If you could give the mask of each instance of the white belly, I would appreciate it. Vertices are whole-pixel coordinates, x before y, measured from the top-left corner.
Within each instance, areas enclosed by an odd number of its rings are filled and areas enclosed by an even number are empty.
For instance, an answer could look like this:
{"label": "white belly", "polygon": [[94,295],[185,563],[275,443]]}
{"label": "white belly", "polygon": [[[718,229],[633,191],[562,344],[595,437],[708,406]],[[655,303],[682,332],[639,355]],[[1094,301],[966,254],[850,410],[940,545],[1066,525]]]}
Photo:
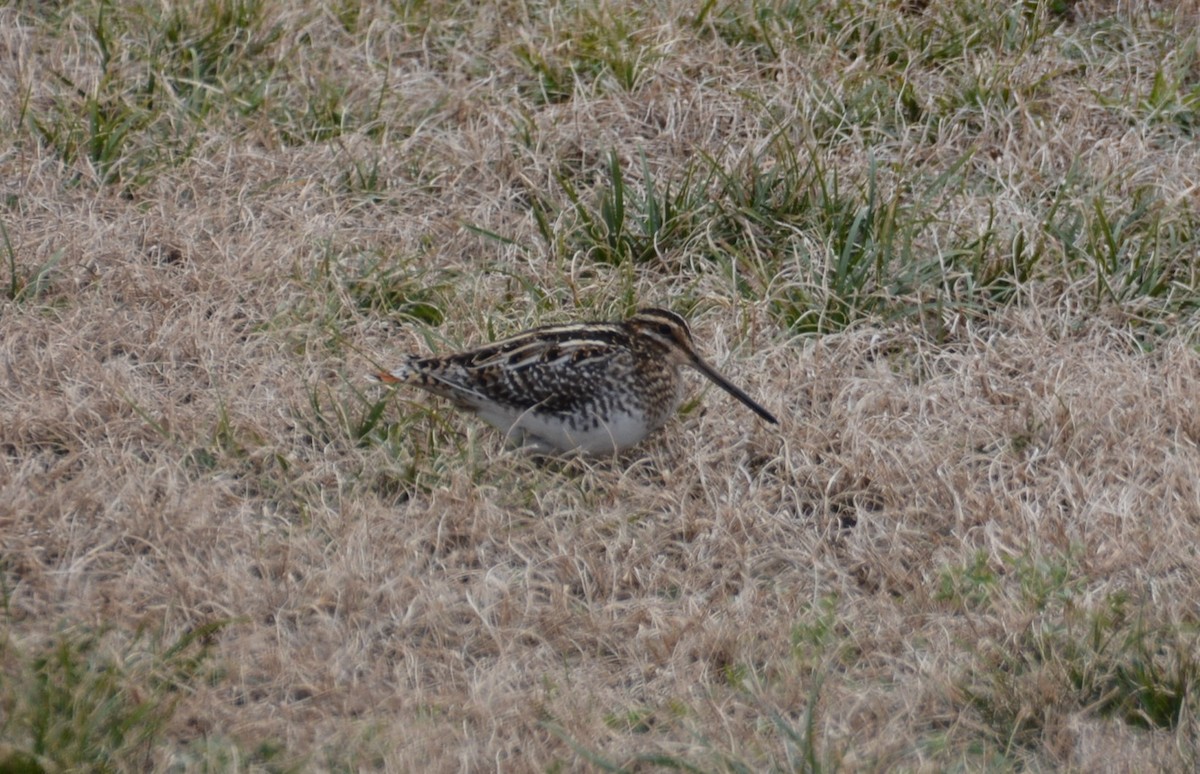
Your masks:
{"label": "white belly", "polygon": [[574,429],[564,423],[528,412],[516,414],[493,407],[479,410],[479,417],[503,431],[513,443],[530,446],[542,452],[559,452],[576,450],[595,455],[605,455],[632,447],[663,423],[650,424],[644,416],[621,411],[615,412],[595,428]]}

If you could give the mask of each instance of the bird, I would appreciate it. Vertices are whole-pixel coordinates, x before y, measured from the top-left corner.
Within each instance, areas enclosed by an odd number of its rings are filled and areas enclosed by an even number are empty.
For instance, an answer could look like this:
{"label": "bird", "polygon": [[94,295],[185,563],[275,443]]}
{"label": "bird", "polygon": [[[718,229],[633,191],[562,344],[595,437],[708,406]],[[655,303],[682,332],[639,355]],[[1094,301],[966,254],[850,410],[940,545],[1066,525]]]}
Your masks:
{"label": "bird", "polygon": [[779,424],[775,416],[715,370],[698,354],[687,322],[676,312],[660,308],[643,308],[624,321],[538,326],[497,342],[458,353],[431,357],[407,356],[398,368],[375,373],[371,378],[389,385],[410,385],[449,400],[502,431],[511,443],[542,454],[581,452],[591,455],[610,455],[629,449],[669,421],[683,400],[684,387],[680,366],[691,366],[769,423]]}

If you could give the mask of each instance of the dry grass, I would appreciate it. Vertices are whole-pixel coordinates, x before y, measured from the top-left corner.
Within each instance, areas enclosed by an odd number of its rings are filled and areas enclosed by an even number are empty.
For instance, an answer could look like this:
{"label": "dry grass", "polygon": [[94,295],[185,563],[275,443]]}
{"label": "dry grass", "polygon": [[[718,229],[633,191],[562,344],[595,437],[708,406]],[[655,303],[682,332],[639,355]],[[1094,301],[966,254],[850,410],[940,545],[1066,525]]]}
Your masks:
{"label": "dry grass", "polygon": [[[0,765],[89,770],[767,770],[1192,770],[1197,764],[1200,586],[1200,358],[1197,354],[1200,81],[1194,6],[1165,3],[1000,4],[993,2],[742,4],[573,5],[208,2],[174,16],[157,5],[81,2],[0,9],[0,118],[0,717]],[[621,459],[540,462],[506,448],[486,425],[418,395],[377,393],[360,375],[406,351],[442,350],[551,320],[619,316],[641,302],[687,311],[703,351],[783,421],[770,429],[716,389],[704,393],[661,433]]]}

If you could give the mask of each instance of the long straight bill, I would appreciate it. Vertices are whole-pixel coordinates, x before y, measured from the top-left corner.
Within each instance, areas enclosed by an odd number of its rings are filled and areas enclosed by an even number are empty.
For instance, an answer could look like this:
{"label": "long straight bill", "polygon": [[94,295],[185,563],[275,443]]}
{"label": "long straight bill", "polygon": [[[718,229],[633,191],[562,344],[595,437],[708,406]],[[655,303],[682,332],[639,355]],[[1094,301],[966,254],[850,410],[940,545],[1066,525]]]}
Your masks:
{"label": "long straight bill", "polygon": [[736,398],[766,421],[772,424],[778,424],[778,419],[742,390],[731,383],[700,358],[696,357],[692,360],[695,368],[724,390]]}

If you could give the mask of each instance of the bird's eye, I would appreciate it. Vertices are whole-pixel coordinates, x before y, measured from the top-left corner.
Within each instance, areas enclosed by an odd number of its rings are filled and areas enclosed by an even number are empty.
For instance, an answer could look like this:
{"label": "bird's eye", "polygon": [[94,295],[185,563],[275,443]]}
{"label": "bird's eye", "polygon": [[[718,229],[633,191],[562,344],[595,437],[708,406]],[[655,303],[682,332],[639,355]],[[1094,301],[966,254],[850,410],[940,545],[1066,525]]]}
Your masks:
{"label": "bird's eye", "polygon": [[673,338],[674,334],[672,326],[665,324],[659,324],[657,327],[658,332],[664,336],[669,338]]}

